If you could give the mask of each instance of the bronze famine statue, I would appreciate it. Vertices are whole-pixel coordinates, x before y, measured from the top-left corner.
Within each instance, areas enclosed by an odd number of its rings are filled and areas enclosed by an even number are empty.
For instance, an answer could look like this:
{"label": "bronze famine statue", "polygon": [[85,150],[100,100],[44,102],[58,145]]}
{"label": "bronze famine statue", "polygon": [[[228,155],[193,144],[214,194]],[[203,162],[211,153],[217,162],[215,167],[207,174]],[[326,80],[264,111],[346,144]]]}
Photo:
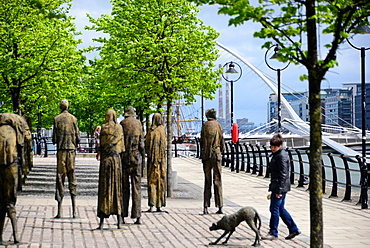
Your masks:
{"label": "bronze famine statue", "polygon": [[25,143],[31,140],[31,134],[28,126],[25,120],[21,116],[10,113],[0,114],[0,245],[7,245],[3,241],[3,235],[6,213],[10,219],[13,230],[14,244],[20,243],[17,232],[17,225],[15,204],[17,199],[18,175],[20,169],[20,165],[24,160],[24,149]]}
{"label": "bronze famine statue", "polygon": [[117,123],[116,112],[113,110],[107,110],[105,118],[105,122],[102,126],[100,136],[100,144],[99,148],[100,160],[99,177],[98,200],[97,214],[100,219],[100,223],[98,229],[103,229],[104,218],[109,218],[109,216],[113,214],[117,215],[117,226],[120,230],[122,221],[121,217],[122,207],[122,176],[121,172],[122,170],[120,154],[125,151],[122,127]]}
{"label": "bronze famine statue", "polygon": [[78,129],[76,117],[69,113],[68,108],[69,108],[69,104],[67,100],[62,100],[60,104],[61,114],[54,117],[53,137],[52,138],[53,143],[56,144],[57,150],[57,171],[56,190],[55,199],[58,203],[58,212],[55,218],[62,218],[62,203],[64,196],[64,186],[65,178],[68,177],[69,185],[69,190],[71,195],[72,207],[72,212],[73,218],[77,218],[76,207],[76,193],[77,181],[75,175],[75,161],[76,149],[80,141],[79,129]]}
{"label": "bronze famine statue", "polygon": [[[204,189],[204,208],[203,213],[208,215],[208,208],[210,206],[212,179],[213,178],[215,200],[215,204],[218,208],[217,214],[222,214],[223,201],[222,192],[222,186],[221,175],[222,167],[221,163],[222,157],[222,153],[225,149],[225,145],[223,137],[223,133],[221,125],[216,119],[216,109],[210,109],[205,112],[208,121],[204,123],[202,127],[200,143],[201,143],[202,155],[203,169],[205,178]],[[213,176],[211,175],[213,170]]]}
{"label": "bronze famine statue", "polygon": [[[220,229],[225,231],[215,242],[211,242],[210,245],[216,245],[225,235],[229,233],[228,237],[226,239],[222,244],[226,244],[238,225],[243,221],[246,221],[250,228],[254,231],[256,235],[254,244],[251,246],[260,246],[260,239],[261,239],[259,230],[261,226],[261,221],[260,217],[258,213],[254,208],[250,207],[244,207],[235,213],[230,215],[226,215],[220,220],[216,223],[213,223],[211,227],[210,226],[210,231],[216,230],[220,230]],[[259,221],[259,224],[257,228],[257,221]]]}
{"label": "bronze famine statue", "polygon": [[124,112],[125,119],[120,122],[123,129],[123,133],[125,146],[125,152],[122,153],[122,165],[123,201],[122,220],[125,224],[124,217],[128,217],[128,213],[130,196],[130,179],[132,190],[131,194],[132,200],[131,218],[136,218],[135,224],[141,224],[141,175],[142,159],[145,154],[143,130],[141,122],[135,118],[135,113],[134,108],[130,106]]}
{"label": "bronze famine statue", "polygon": [[146,137],[145,148],[147,155],[147,166],[148,170],[147,174],[148,188],[148,198],[149,212],[153,212],[152,211],[153,206],[155,206],[157,212],[161,212],[160,208],[166,206],[166,166],[166,149],[167,145],[166,134],[165,129],[163,125],[163,120],[161,114],[155,113],[152,119],[152,124],[150,128]]}

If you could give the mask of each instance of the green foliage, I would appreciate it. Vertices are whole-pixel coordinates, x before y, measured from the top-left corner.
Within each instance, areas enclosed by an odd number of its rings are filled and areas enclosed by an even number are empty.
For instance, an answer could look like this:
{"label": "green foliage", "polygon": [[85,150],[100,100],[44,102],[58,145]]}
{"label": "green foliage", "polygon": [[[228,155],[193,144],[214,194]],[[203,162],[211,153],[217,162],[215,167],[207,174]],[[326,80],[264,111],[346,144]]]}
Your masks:
{"label": "green foliage", "polygon": [[[217,3],[222,5],[218,12],[232,16],[229,22],[230,25],[240,25],[247,21],[253,21],[261,24],[261,30],[254,33],[255,37],[267,40],[263,47],[268,48],[275,43],[281,48],[277,55],[279,61],[290,61],[296,64],[303,64],[307,69],[308,75],[302,75],[300,79],[309,79],[310,132],[310,197],[311,247],[323,247],[322,173],[321,103],[320,92],[321,82],[329,69],[337,65],[336,54],[340,44],[353,32],[358,25],[369,25],[367,18],[370,14],[370,1],[358,0],[299,0],[295,1],[281,0],[259,0],[258,4],[251,4],[246,0],[191,0],[200,4],[207,3],[212,4]],[[323,27],[322,33],[333,36],[325,46],[326,54],[322,60],[318,59],[318,51],[319,41],[317,28],[320,23]],[[302,37],[307,39],[305,44]]]}
{"label": "green foliage", "polygon": [[93,65],[94,71],[102,81],[97,82],[102,86],[102,94],[107,102],[119,111],[122,107],[130,105],[142,108],[147,113],[153,112],[165,102],[172,102],[177,99],[183,98],[188,102],[195,102],[195,95],[200,95],[202,90],[205,98],[211,98],[218,87],[218,71],[214,71],[214,62],[219,57],[215,45],[218,34],[213,28],[206,26],[197,18],[198,8],[184,0],[165,1],[161,0],[148,1],[144,0],[112,0],[113,7],[111,15],[104,15],[97,19],[90,17],[90,21],[93,25],[87,29],[99,31],[109,34],[109,38],[103,38],[94,39],[104,45],[95,49],[100,51],[100,59],[95,60]]}
{"label": "green foliage", "polygon": [[[261,47],[268,48],[274,43],[281,47],[278,58],[283,61],[289,61],[296,64],[302,64],[309,69],[312,68],[312,64],[310,64],[307,51],[307,46],[301,39],[307,35],[307,29],[310,24],[309,19],[314,19],[317,24],[323,25],[322,34],[331,34],[334,38],[327,43],[323,45],[327,50],[327,57],[319,63],[323,69],[320,76],[322,79],[327,70],[337,65],[336,61],[336,51],[339,45],[345,41],[358,25],[370,25],[366,18],[370,15],[370,1],[345,0],[329,1],[330,0],[306,1],[289,1],[285,0],[261,1],[257,4],[253,4],[245,0],[191,0],[198,4],[220,4],[219,13],[222,14],[230,15],[229,25],[240,25],[248,21],[256,22],[261,24],[261,30],[254,33],[254,37],[266,39],[266,43]],[[315,14],[311,17],[307,20],[306,13],[306,6],[312,5],[315,6]]]}
{"label": "green foliage", "polygon": [[81,51],[77,50],[77,45],[82,41],[74,39],[76,34],[72,18],[68,16],[69,0],[3,0],[0,4],[0,96],[4,104],[1,108],[1,112],[14,112],[25,116],[29,119],[33,119],[39,112],[43,112],[43,122],[47,128],[52,125],[50,114],[59,113],[59,100],[76,97],[79,91],[76,87],[81,76],[81,69],[84,63],[85,59]]}

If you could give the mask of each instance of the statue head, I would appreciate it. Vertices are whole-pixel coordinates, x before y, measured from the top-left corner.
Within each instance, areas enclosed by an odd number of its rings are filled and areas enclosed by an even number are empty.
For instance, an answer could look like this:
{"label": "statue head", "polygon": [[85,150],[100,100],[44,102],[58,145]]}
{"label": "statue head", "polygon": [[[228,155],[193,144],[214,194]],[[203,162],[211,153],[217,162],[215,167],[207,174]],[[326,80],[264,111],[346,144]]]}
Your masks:
{"label": "statue head", "polygon": [[116,114],[115,110],[111,109],[107,110],[105,117],[105,123],[115,123],[116,125],[117,121]]}
{"label": "statue head", "polygon": [[216,119],[216,111],[213,107],[212,109],[208,109],[205,113],[206,117],[208,120],[212,119]]}
{"label": "statue head", "polygon": [[161,125],[163,125],[163,119],[161,114],[160,113],[156,113],[153,115],[152,122],[152,126],[156,126],[154,127]]}
{"label": "statue head", "polygon": [[125,117],[136,116],[134,108],[131,106],[130,106],[126,109],[125,110],[124,115]]}
{"label": "statue head", "polygon": [[60,102],[60,109],[63,110],[68,110],[69,106],[68,100],[64,99]]}

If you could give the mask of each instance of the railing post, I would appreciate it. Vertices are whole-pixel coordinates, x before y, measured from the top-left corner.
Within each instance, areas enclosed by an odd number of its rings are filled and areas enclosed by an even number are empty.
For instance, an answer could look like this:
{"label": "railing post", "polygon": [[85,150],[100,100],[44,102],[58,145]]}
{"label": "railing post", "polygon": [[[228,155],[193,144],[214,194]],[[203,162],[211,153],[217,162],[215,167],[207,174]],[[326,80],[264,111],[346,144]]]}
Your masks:
{"label": "railing post", "polygon": [[95,138],[90,138],[92,137],[88,138],[89,148],[89,153],[92,153],[94,148],[93,149],[94,145],[94,141],[93,143],[94,139]]}
{"label": "railing post", "polygon": [[250,144],[251,149],[253,157],[253,161],[252,174],[257,174],[257,165],[255,151],[252,144]]}
{"label": "railing post", "polygon": [[246,173],[250,173],[251,171],[251,161],[249,152],[248,145],[246,144],[244,144],[247,157],[247,166],[245,171]]}
{"label": "railing post", "polygon": [[230,165],[231,171],[233,171],[235,170],[235,153],[234,144],[233,142],[229,142],[230,146],[231,154],[231,167]]}
{"label": "railing post", "polygon": [[299,175],[298,186],[296,187],[304,187],[304,166],[301,154],[298,149],[295,149],[296,152],[298,157],[299,165]]}
{"label": "railing post", "polygon": [[342,200],[343,201],[351,201],[351,180],[349,168],[347,158],[342,154],[339,156],[342,158],[345,169],[346,185],[346,187],[344,197]]}
{"label": "railing post", "polygon": [[41,149],[42,151],[41,146],[41,137],[37,136],[35,136],[36,144],[36,153],[37,155],[41,155]]}
{"label": "railing post", "polygon": [[[325,168],[326,167],[322,166],[322,186],[323,194],[327,193],[326,192],[326,173]],[[323,160],[321,162],[322,165],[324,165]]]}
{"label": "railing post", "polygon": [[241,156],[241,162],[242,160],[240,170],[243,171],[245,170],[245,160],[244,160],[245,158],[243,150],[243,146],[239,143],[238,142],[239,148],[239,149]]}
{"label": "railing post", "polygon": [[200,158],[200,144],[198,143],[200,143],[198,138],[196,137],[195,136],[196,148],[196,158]]}
{"label": "railing post", "polygon": [[226,155],[227,155],[226,158],[226,162],[224,166],[227,167],[231,166],[230,165],[230,153],[229,144],[227,143],[225,143]]}
{"label": "railing post", "polygon": [[234,144],[233,144],[235,148],[235,155],[236,159],[235,168],[236,173],[240,173],[239,172],[240,167],[239,169],[240,162],[239,157],[239,141],[237,142]]}
{"label": "railing post", "polygon": [[48,151],[47,142],[47,138],[45,137],[43,137],[44,144],[45,154],[44,152],[44,157],[48,157]]}
{"label": "railing post", "polygon": [[290,181],[293,186],[294,184],[295,175],[294,172],[295,172],[294,167],[294,163],[293,159],[292,152],[289,148],[286,148],[286,150],[288,153],[290,160],[290,168],[291,166],[290,173]]}
{"label": "railing post", "polygon": [[174,145],[175,151],[175,157],[179,157],[178,156],[177,144],[175,141]]}
{"label": "railing post", "polygon": [[259,161],[259,171],[258,176],[263,176],[263,160],[261,150],[259,145],[256,145],[258,151]]}
{"label": "railing post", "polygon": [[327,154],[330,160],[331,164],[332,173],[333,179],[333,184],[331,194],[329,197],[329,198],[334,197],[338,197],[337,191],[338,187],[338,183],[337,172],[334,159],[331,153],[329,153]]}
{"label": "railing post", "polygon": [[266,171],[265,178],[270,178],[270,163],[268,151],[266,145],[261,146],[263,147],[265,155],[266,161]]}
{"label": "railing post", "polygon": [[368,184],[367,180],[368,176],[368,172],[366,164],[366,161],[363,160],[367,158],[360,157],[359,155],[356,155],[356,158],[358,162],[360,170],[361,176],[360,180],[361,190],[359,201],[357,204],[358,205],[359,204],[363,205],[361,207],[362,209],[366,209],[368,208],[367,204],[368,200],[368,192],[367,194],[368,188]]}

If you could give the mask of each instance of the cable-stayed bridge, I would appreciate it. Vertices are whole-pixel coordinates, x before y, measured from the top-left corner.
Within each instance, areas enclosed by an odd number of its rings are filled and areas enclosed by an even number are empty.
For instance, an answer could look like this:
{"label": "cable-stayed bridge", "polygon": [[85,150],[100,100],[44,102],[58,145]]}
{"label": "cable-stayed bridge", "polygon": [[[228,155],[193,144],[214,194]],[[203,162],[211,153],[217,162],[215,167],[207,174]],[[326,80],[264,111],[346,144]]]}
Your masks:
{"label": "cable-stayed bridge", "polygon": [[[324,144],[343,155],[353,157],[357,155],[361,156],[361,153],[345,145],[349,141],[353,141],[350,143],[361,143],[361,129],[354,126],[349,128],[347,127],[328,125],[322,125],[322,139]],[[289,118],[284,118],[281,123],[282,126],[285,130],[284,138],[291,136],[299,136],[308,141],[310,132],[310,123],[302,120],[297,114],[286,99],[281,95],[281,103]],[[230,55],[239,62],[245,65],[259,77],[270,89],[273,93],[278,94],[278,90],[274,83],[263,73],[241,56],[229,48],[218,42],[217,43],[218,47],[221,48],[221,51]],[[244,134],[240,138],[245,140],[255,138],[259,138],[268,140],[276,130],[277,121],[273,119],[273,121]],[[370,137],[370,132],[367,132],[367,137]]]}

